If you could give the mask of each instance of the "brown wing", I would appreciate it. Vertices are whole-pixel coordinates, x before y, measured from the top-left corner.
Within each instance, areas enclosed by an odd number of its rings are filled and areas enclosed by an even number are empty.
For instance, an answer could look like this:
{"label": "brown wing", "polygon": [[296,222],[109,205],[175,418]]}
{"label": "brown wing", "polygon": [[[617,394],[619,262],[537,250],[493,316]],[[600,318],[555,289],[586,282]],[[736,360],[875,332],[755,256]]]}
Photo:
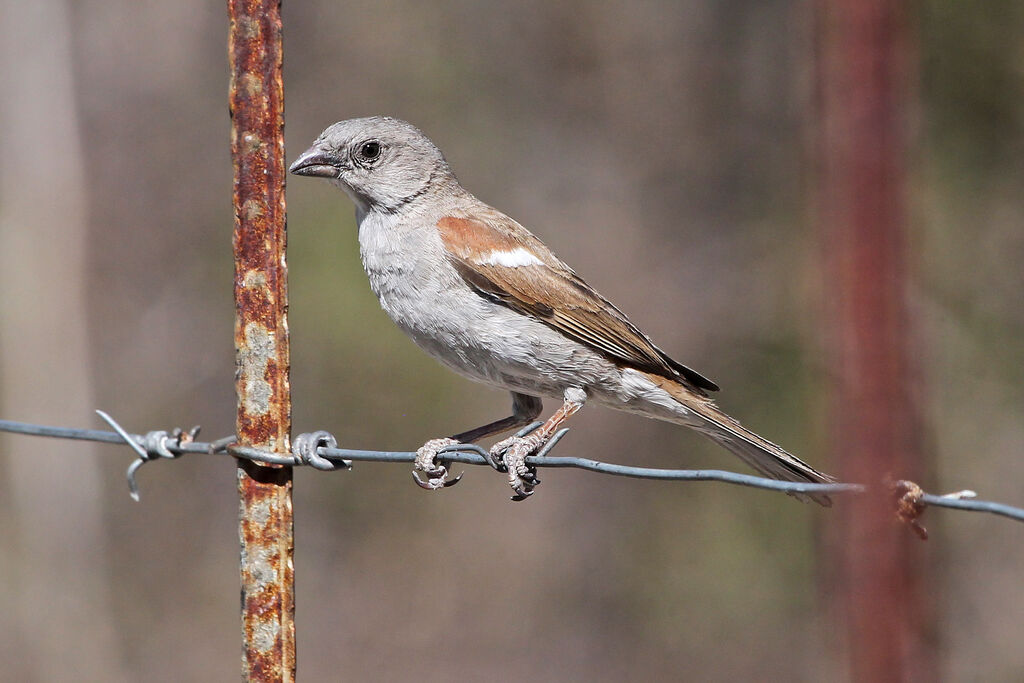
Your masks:
{"label": "brown wing", "polygon": [[573,339],[632,367],[666,377],[684,380],[695,389],[719,390],[715,383],[668,357],[618,309],[592,288],[526,229],[500,212],[488,208],[474,213],[474,218],[456,215],[443,217],[437,225],[450,259],[464,279],[480,293],[547,324]]}

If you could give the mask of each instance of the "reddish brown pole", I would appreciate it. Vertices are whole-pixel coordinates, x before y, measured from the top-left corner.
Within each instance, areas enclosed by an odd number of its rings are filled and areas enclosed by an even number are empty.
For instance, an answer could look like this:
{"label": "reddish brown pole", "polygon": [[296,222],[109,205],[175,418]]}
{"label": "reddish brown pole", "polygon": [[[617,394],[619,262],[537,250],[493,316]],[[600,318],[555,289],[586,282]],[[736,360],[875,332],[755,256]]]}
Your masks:
{"label": "reddish brown pole", "polygon": [[[232,120],[232,156],[234,164],[235,256],[237,434],[240,445],[260,447],[285,453],[289,450],[290,412],[289,357],[287,317],[285,178],[283,127],[282,30],[279,0],[229,0],[230,105]],[[293,563],[292,468],[271,467],[240,459],[238,470],[240,517],[243,649],[243,679],[251,681],[293,681],[295,676],[294,587]]]}
{"label": "reddish brown pole", "polygon": [[[929,483],[922,451],[910,348],[907,303],[907,224],[906,173],[911,95],[911,41],[907,4],[891,0],[821,0],[817,6],[818,93],[819,221],[825,255],[827,302],[832,325],[830,343],[837,382],[831,429],[840,479],[878,485],[889,475]],[[845,497],[837,506],[837,531],[829,545],[835,583],[836,613],[845,632],[852,681],[870,682],[936,680],[935,660],[926,636],[929,612],[920,543],[909,529],[898,524],[890,506],[875,496]]]}

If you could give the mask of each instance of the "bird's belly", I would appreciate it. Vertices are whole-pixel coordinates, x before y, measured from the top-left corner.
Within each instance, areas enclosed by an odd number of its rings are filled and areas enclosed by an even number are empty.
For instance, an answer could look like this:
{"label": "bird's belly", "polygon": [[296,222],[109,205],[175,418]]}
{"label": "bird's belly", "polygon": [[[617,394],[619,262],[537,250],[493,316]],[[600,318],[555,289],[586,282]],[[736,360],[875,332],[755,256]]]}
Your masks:
{"label": "bird's belly", "polygon": [[617,381],[619,372],[612,363],[591,349],[568,338],[538,320],[517,313],[499,303],[483,298],[470,289],[440,286],[409,289],[402,287],[375,287],[383,309],[416,344],[450,368],[471,379],[512,391],[560,399],[567,387],[606,386]]}
{"label": "bird's belly", "polygon": [[677,422],[689,423],[689,412],[651,382],[642,380],[636,371],[622,368],[591,348],[574,341],[540,321],[515,312],[503,305],[480,296],[468,287],[462,290],[449,286],[421,286],[414,289],[374,287],[384,310],[415,343],[446,366],[469,379],[511,391],[561,400],[567,388],[583,388],[592,402],[615,409]]}

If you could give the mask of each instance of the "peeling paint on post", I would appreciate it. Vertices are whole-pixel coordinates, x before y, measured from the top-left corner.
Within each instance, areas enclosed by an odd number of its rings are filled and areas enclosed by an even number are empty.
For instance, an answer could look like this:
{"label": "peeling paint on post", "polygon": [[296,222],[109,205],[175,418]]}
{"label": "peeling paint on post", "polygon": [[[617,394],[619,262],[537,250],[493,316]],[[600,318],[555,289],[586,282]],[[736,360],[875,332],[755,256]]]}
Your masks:
{"label": "peeling paint on post", "polygon": [[[240,444],[287,452],[289,448],[290,404],[286,282],[282,56],[280,0],[228,0],[231,75],[230,94],[232,159],[234,163],[235,257],[237,434]],[[293,583],[292,468],[267,466],[240,459],[238,470],[240,517],[243,649],[242,667],[243,679],[253,681],[294,681],[295,674],[294,587]]]}

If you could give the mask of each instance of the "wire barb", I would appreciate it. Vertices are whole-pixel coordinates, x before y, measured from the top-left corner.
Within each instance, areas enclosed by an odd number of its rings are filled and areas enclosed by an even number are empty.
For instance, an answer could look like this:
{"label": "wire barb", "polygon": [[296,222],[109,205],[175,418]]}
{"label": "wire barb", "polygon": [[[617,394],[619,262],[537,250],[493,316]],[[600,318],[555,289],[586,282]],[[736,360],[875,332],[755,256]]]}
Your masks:
{"label": "wire barb", "polygon": [[[186,444],[194,442],[200,431],[200,427],[196,426],[187,432],[177,427],[169,433],[164,430],[155,430],[147,432],[142,438],[128,433],[117,421],[104,411],[98,409],[94,411],[115,430],[130,447],[140,456],[127,466],[126,475],[130,495],[134,501],[139,502],[140,496],[136,476],[139,469],[146,463],[159,458],[175,459],[183,454],[181,447]],[[173,445],[178,449],[175,453],[170,450],[170,443],[173,439]]]}

